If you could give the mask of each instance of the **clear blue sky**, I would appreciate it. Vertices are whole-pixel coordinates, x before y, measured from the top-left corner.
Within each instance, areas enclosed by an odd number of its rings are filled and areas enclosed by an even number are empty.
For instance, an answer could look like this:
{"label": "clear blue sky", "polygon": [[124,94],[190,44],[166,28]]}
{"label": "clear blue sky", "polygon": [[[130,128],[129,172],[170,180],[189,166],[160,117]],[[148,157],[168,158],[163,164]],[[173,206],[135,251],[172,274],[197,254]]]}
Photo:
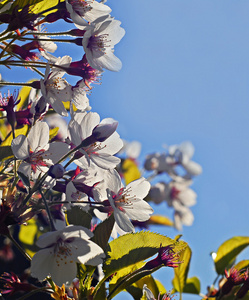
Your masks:
{"label": "clear blue sky", "polygon": [[[142,156],[155,151],[163,151],[162,144],[174,144],[189,140],[193,143],[196,149],[194,160],[203,165],[203,174],[194,181],[193,189],[198,193],[197,204],[193,209],[195,220],[192,227],[184,227],[182,234],[184,240],[188,242],[193,252],[189,275],[200,277],[202,285],[201,290],[205,294],[207,285],[211,284],[215,277],[213,266],[209,253],[216,250],[221,243],[234,235],[248,235],[249,187],[249,114],[249,2],[245,0],[201,0],[153,0],[110,0],[106,3],[113,9],[112,15],[121,21],[126,31],[125,37],[115,49],[115,54],[123,61],[123,68],[118,74],[107,71],[103,74],[102,85],[95,88],[90,98],[90,105],[103,117],[112,117],[119,121],[118,131],[123,139],[136,140],[142,142]],[[154,276],[165,284],[166,289],[170,289],[173,272],[164,268]],[[172,238],[178,233],[172,229],[154,228],[154,232],[159,230]],[[172,217],[172,211],[167,209],[166,204],[162,204],[155,209]],[[200,299],[199,297],[183,295],[184,300]],[[81,58],[81,49],[77,48],[78,54],[77,58]],[[129,297],[120,295],[117,299],[128,299]],[[243,257],[248,257],[249,250],[245,250]],[[72,51],[70,47],[65,47],[64,51]],[[62,55],[56,51],[55,55]]]}
{"label": "clear blue sky", "polygon": [[[123,138],[130,140],[139,140],[143,145],[142,155],[156,151],[163,151],[162,144],[173,144],[188,140],[192,141],[196,149],[194,159],[203,166],[203,174],[194,181],[193,189],[198,193],[197,204],[193,209],[195,220],[192,227],[184,227],[182,234],[184,240],[188,242],[193,252],[189,275],[199,277],[202,283],[201,290],[205,294],[207,285],[211,284],[215,277],[210,252],[215,251],[222,242],[235,235],[248,235],[249,187],[249,116],[249,5],[249,1],[177,0],[173,1],[159,0],[152,1],[110,0],[106,3],[112,7],[114,16],[121,21],[126,31],[126,35],[115,51],[123,63],[123,69],[117,74],[106,72],[103,77],[103,85],[92,93],[92,107],[102,113],[102,117],[112,116],[119,121],[119,132]],[[173,272],[163,267],[155,276],[164,283],[167,289],[171,288],[170,282]],[[168,210],[165,203],[157,207],[158,212],[164,210],[167,215],[172,217],[172,211]],[[176,235],[177,231],[165,228],[163,233],[172,237]],[[183,300],[199,299],[201,297],[184,295]],[[249,250],[245,250],[242,256],[248,258]],[[151,230],[162,230],[156,227]],[[119,299],[129,299],[124,296]]]}

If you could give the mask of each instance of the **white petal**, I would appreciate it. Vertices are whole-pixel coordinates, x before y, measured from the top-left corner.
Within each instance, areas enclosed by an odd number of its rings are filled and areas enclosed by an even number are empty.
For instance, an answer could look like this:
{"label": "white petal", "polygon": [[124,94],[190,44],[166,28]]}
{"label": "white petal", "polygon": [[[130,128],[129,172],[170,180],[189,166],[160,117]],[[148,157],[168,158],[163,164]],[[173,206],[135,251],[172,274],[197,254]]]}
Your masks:
{"label": "white petal", "polygon": [[[95,65],[99,66],[97,69],[101,70],[103,68],[116,72],[120,71],[122,67],[122,63],[120,59],[116,57],[112,51],[108,51],[103,55],[97,58],[95,58],[93,57],[92,61],[93,61]],[[89,63],[91,66],[90,62]]]}
{"label": "white petal", "polygon": [[61,260],[54,255],[54,247],[38,251],[33,257],[31,263],[31,272],[32,276],[36,277],[40,280],[44,280],[46,276],[51,275],[52,279],[56,284],[60,286],[68,281],[71,282],[75,278],[77,274],[77,270],[76,263],[68,258]]}
{"label": "white petal", "polygon": [[128,193],[132,195],[133,195],[137,198],[144,199],[142,198],[146,197],[150,189],[151,184],[150,186],[149,180],[148,182],[143,176],[142,178],[138,179],[134,181],[133,181],[127,185],[126,190],[132,190]]}
{"label": "white petal", "polygon": [[22,160],[28,157],[29,157],[29,150],[27,137],[23,135],[19,135],[14,139],[12,141],[11,146],[14,156],[18,159],[22,159]]}
{"label": "white petal", "polygon": [[108,170],[114,169],[120,162],[120,158],[107,154],[100,154],[96,153],[98,154],[91,154],[90,159],[99,167]]}
{"label": "white petal", "polygon": [[135,232],[135,228],[134,227],[129,219],[124,213],[117,209],[115,209],[114,212],[114,217],[117,224],[123,231],[128,232]]}
{"label": "white petal", "polygon": [[49,140],[49,127],[47,123],[45,122],[37,122],[31,129],[28,135],[27,140],[28,138],[28,143],[30,147],[33,152],[37,152],[39,150],[44,149],[44,147],[48,144]]}
{"label": "white petal", "polygon": [[133,201],[132,200],[132,204],[124,207],[125,211],[125,212],[130,219],[135,220],[142,222],[147,221],[150,217],[150,216],[153,212],[153,210],[151,206],[145,201],[137,200]]}
{"label": "white petal", "polygon": [[60,100],[51,93],[49,93],[46,99],[51,105],[55,111],[59,114],[63,116],[68,116],[67,110],[65,108],[61,100]]}
{"label": "white petal", "polygon": [[31,177],[31,166],[30,164],[26,162],[22,162],[19,167],[18,170],[18,171],[22,173],[29,178]]}

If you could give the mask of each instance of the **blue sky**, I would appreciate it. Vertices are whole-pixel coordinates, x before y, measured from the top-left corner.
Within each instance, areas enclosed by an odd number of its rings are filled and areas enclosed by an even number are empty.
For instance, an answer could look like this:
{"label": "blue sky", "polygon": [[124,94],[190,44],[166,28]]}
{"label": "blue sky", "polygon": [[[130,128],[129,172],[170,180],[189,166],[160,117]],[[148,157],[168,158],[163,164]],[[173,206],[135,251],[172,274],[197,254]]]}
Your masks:
{"label": "blue sky", "polygon": [[[248,225],[249,195],[248,191],[249,147],[249,41],[249,21],[248,17],[249,5],[248,1],[215,1],[183,0],[169,1],[161,0],[151,1],[109,0],[108,4],[113,10],[113,16],[120,20],[126,31],[125,37],[114,51],[122,59],[123,67],[120,73],[104,72],[102,88],[96,88],[92,95],[92,107],[101,113],[103,117],[111,116],[119,121],[119,132],[126,140],[139,140],[143,145],[142,156],[155,151],[163,151],[162,145],[179,143],[189,139],[196,148],[194,159],[203,166],[203,174],[194,181],[193,188],[198,194],[198,203],[193,209],[195,220],[192,227],[184,227],[182,232],[184,240],[188,242],[193,252],[189,276],[199,276],[202,284],[201,289],[205,294],[207,285],[212,284],[215,274],[210,252],[215,250],[227,239],[237,235],[248,236]],[[167,289],[171,288],[172,271],[163,268],[154,276],[164,283]],[[166,204],[162,204],[155,209],[172,217],[172,211],[168,210]],[[170,229],[152,228],[172,237],[178,233],[174,230]],[[184,295],[183,299],[198,299],[201,297]],[[245,250],[242,258],[248,257],[249,251]]]}
{"label": "blue sky", "polygon": [[[113,9],[112,15],[121,22],[126,31],[125,37],[115,48],[115,54],[123,61],[123,68],[119,73],[105,72],[102,79],[102,85],[95,88],[90,97],[91,106],[103,117],[112,117],[119,121],[118,131],[122,138],[130,141],[137,140],[142,143],[142,159],[147,154],[157,151],[163,151],[163,144],[176,144],[188,140],[197,148],[193,159],[203,166],[203,174],[194,180],[193,188],[198,194],[197,205],[193,207],[195,218],[193,226],[182,228],[183,239],[188,242],[193,252],[189,275],[200,277],[202,285],[201,289],[204,294],[207,286],[213,282],[215,274],[209,253],[216,250],[222,242],[235,235],[248,235],[248,227],[249,195],[248,191],[249,147],[249,40],[249,1],[221,0],[187,0],[157,0],[153,1],[143,0],[110,0],[106,3]],[[170,290],[173,272],[164,268],[155,275]],[[172,229],[155,227],[151,230],[161,232],[171,237],[179,233]],[[166,204],[162,204],[154,209],[172,217],[172,211],[167,208]],[[82,50],[78,46],[75,59],[81,58]],[[199,299],[199,297],[184,295],[184,300]],[[65,53],[72,50],[72,46],[64,47]],[[16,81],[22,81],[20,74],[16,73]],[[243,257],[248,257],[249,250],[245,250]],[[120,295],[117,299],[128,299],[128,297]],[[2,74],[8,76],[3,69]],[[56,51],[55,55],[62,55]]]}

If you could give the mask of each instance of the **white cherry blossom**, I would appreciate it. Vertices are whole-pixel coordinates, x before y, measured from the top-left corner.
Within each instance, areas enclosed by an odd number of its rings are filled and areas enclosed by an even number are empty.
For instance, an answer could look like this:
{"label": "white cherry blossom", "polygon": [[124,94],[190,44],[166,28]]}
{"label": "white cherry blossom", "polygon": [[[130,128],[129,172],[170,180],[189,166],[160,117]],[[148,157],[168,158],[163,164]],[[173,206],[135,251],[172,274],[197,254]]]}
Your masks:
{"label": "white cherry blossom", "polygon": [[110,7],[99,2],[94,0],[66,0],[66,6],[71,18],[75,24],[79,29],[85,29],[85,26],[89,25],[88,24],[88,22],[92,22],[101,17],[109,14],[111,11]]}
{"label": "white cherry blossom", "polygon": [[58,231],[50,232],[44,234],[40,236],[36,244],[40,249],[33,257],[31,263],[31,272],[32,276],[37,278],[40,280],[44,280],[50,274],[55,283],[60,286],[66,282],[70,282],[77,276],[77,268],[76,263],[78,263],[95,266],[101,264],[105,255],[100,247],[89,239],[94,236],[91,231],[81,226],[76,226],[70,225]]}
{"label": "white cherry blossom", "polygon": [[[123,144],[118,133],[114,131],[112,134],[108,129],[110,127],[110,119],[107,120],[105,119],[100,122],[100,116],[96,113],[91,112],[87,113],[85,112],[75,114],[74,118],[70,121],[68,129],[69,129],[69,133],[72,143],[76,146],[80,145],[83,141],[92,136],[94,141],[87,146],[80,149],[80,150],[84,156],[74,161],[83,169],[88,167],[92,163],[103,169],[111,169],[115,168],[120,161],[120,159],[114,156],[122,147]],[[94,133],[101,133],[101,136],[97,137],[97,139],[101,140],[104,135],[104,130],[101,130],[96,126],[107,123],[109,124],[108,128],[105,126],[100,126],[100,128],[104,128],[106,133],[111,135],[103,141],[97,141]],[[117,123],[112,118],[112,123]]]}
{"label": "white cherry blossom", "polygon": [[[71,101],[72,97],[72,92],[71,85],[64,79],[62,77],[66,72],[54,67],[51,71],[49,65],[47,65],[44,79],[40,79],[41,91],[42,95],[46,100],[53,108],[56,112],[63,116],[67,116],[68,114],[63,104],[63,102]],[[63,58],[59,58],[56,62],[57,65],[69,65],[72,59],[68,56],[64,56]]]}
{"label": "white cherry blossom", "polygon": [[41,172],[45,172],[49,169],[47,168],[52,165],[59,160],[62,156],[66,154],[68,150],[68,145],[62,142],[54,142],[49,145],[49,126],[44,122],[37,122],[31,129],[27,137],[23,135],[19,135],[14,140],[13,138],[11,146],[13,153],[17,159],[22,160],[22,161],[18,169],[18,171],[31,178],[31,173],[34,180]]}
{"label": "white cherry blossom", "polygon": [[153,212],[153,210],[147,202],[142,199],[147,196],[150,188],[150,184],[145,178],[141,178],[130,183],[125,187],[123,185],[120,177],[116,170],[111,170],[113,171],[109,171],[109,176],[105,178],[104,182],[99,183],[94,190],[94,199],[97,201],[104,201],[107,197],[109,201],[113,211],[115,220],[120,229],[126,232],[134,232],[135,230],[130,220],[136,220],[142,222],[147,221],[150,217]]}
{"label": "white cherry blossom", "polygon": [[125,33],[124,29],[120,27],[121,22],[112,18],[101,17],[95,21],[94,26],[90,26],[86,31],[83,37],[82,43],[86,56],[87,60],[92,67],[100,71],[104,68],[113,71],[118,71],[121,69],[122,65],[121,61],[114,55],[114,46],[121,40]]}

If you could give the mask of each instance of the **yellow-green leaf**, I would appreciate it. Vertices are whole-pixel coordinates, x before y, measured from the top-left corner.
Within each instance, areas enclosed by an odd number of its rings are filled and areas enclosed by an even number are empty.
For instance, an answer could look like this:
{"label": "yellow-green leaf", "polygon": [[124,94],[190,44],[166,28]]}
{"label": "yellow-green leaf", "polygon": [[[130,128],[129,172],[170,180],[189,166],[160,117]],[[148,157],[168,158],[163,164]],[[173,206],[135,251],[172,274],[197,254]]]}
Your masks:
{"label": "yellow-green leaf", "polygon": [[[17,110],[19,110],[23,108],[26,108],[28,104],[28,98],[30,93],[31,87],[27,86],[23,86],[19,92],[18,97],[18,101],[20,98],[20,102],[17,105]],[[28,83],[30,83],[34,81],[35,80],[32,80],[28,81]]]}
{"label": "yellow-green leaf", "polygon": [[[20,136],[18,135],[22,135],[21,134],[26,136],[28,132],[28,125],[24,125],[22,128],[18,129],[15,130],[15,137]],[[11,141],[12,143],[13,137],[12,132],[10,132],[7,136],[5,140],[2,142],[1,146],[11,146]]]}
{"label": "yellow-green leaf", "polygon": [[131,159],[125,159],[123,163],[122,164],[123,174],[125,182],[126,185],[135,180],[140,178],[141,176],[141,174],[138,168],[136,163]]}
{"label": "yellow-green leaf", "polygon": [[179,254],[179,261],[183,261],[182,262],[178,267],[174,269],[175,276],[172,282],[174,289],[180,293],[180,299],[182,299],[182,295],[184,287],[186,283],[190,263],[192,252],[188,245],[185,250]]}
{"label": "yellow-green leaf", "polygon": [[32,257],[35,253],[37,249],[36,245],[35,247],[35,242],[40,234],[36,221],[34,219],[30,219],[32,220],[29,220],[27,225],[21,225],[18,237],[24,248],[27,253]]}
{"label": "yellow-green leaf", "polygon": [[199,294],[200,292],[201,287],[200,285],[200,281],[198,277],[191,277],[186,280],[186,283],[183,289],[183,293]]}
{"label": "yellow-green leaf", "polygon": [[[13,4],[11,8],[11,11],[14,7],[18,6],[20,9],[28,5],[30,6],[30,10],[31,12],[36,14],[41,13],[45,16],[50,13],[55,11],[58,9],[51,10],[48,12],[42,13],[45,11],[55,6],[60,2],[57,0],[16,0]],[[61,2],[65,1],[63,0],[59,1]]]}
{"label": "yellow-green leaf", "polygon": [[246,269],[249,268],[249,260],[243,260],[234,265],[234,268],[238,270]]}
{"label": "yellow-green leaf", "polygon": [[244,236],[236,236],[226,241],[218,248],[217,255],[214,261],[215,263],[215,267],[218,274],[224,274],[224,270],[229,266],[241,251],[246,248],[249,244],[249,237]]}
{"label": "yellow-green leaf", "polygon": [[172,220],[167,217],[160,215],[152,215],[149,220],[148,223],[149,224],[156,225],[173,226],[174,222],[173,224]]}
{"label": "yellow-green leaf", "polygon": [[142,293],[143,295],[143,287],[145,283],[147,286],[151,291],[157,300],[159,293],[161,294],[161,295],[167,292],[166,291],[162,284],[158,281],[154,279],[151,275],[150,275],[141,279],[126,289],[133,297],[135,299],[144,299],[146,300],[148,298],[143,298]]}
{"label": "yellow-green leaf", "polygon": [[107,257],[103,267],[104,272],[106,276],[110,276],[115,272],[121,269],[145,260],[150,257],[156,254],[161,246],[164,247],[170,245],[174,245],[174,250],[177,252],[181,252],[186,248],[187,244],[182,241],[176,241],[170,238],[153,232],[142,231],[140,232],[127,234],[119,237],[115,239],[109,243],[109,247],[107,253]]}
{"label": "yellow-green leaf", "polygon": [[58,134],[59,128],[60,127],[56,127],[49,130],[49,140],[51,140]]}

